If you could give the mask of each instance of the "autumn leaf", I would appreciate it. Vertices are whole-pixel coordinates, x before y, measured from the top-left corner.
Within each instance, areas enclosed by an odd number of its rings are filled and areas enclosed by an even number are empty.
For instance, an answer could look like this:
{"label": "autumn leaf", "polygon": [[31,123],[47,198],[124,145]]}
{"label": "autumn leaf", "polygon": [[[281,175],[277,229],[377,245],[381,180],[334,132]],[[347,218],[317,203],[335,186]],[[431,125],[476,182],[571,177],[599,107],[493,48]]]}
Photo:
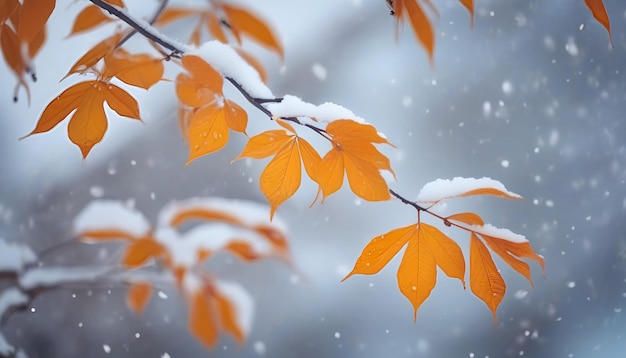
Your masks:
{"label": "autumn leaf", "polygon": [[17,24],[17,34],[21,43],[30,43],[35,37],[45,26],[56,4],[56,0],[23,0],[19,12],[19,24]]}
{"label": "autumn leaf", "polygon": [[84,32],[95,28],[106,23],[114,21],[103,12],[101,8],[95,5],[89,5],[82,10],[77,16],[75,20],[71,30],[69,36],[75,35],[81,32]]}
{"label": "autumn leaf", "polygon": [[471,25],[473,28],[474,24],[474,0],[460,0],[460,1],[465,8],[470,12],[471,21]]}
{"label": "autumn leaf", "polygon": [[506,284],[497,269],[490,254],[482,241],[472,232],[470,242],[470,286],[473,293],[484,302],[492,312],[494,321],[496,323],[496,310],[503,298],[506,290]]}
{"label": "autumn leaf", "polygon": [[123,49],[118,49],[113,52],[107,53],[104,57],[105,67],[102,76],[106,78],[115,77],[127,84],[139,87],[147,90],[159,81],[163,76],[164,69],[163,64],[163,60],[159,58],[155,58],[148,54],[131,54]]}
{"label": "autumn leaf", "polygon": [[229,136],[229,128],[245,134],[247,123],[247,113],[233,101],[225,99],[222,92],[223,80],[222,76],[207,63],[199,57],[194,55],[185,55],[182,60],[183,66],[192,76],[182,73],[177,76],[176,83],[177,95],[182,104],[190,109],[182,112],[180,122],[189,143],[190,153],[187,164],[199,157],[220,150],[227,144]]}
{"label": "autumn leaf", "polygon": [[117,33],[112,36],[108,37],[97,44],[89,50],[78,60],[76,62],[64,77],[65,78],[75,73],[83,73],[89,70],[94,70],[94,66],[107,54],[115,49],[121,38],[121,33]]}
{"label": "autumn leaf", "polygon": [[142,281],[131,284],[130,288],[129,288],[126,301],[129,308],[139,315],[143,313],[152,293],[152,286],[147,282]]}
{"label": "autumn leaf", "polygon": [[435,41],[433,29],[429,19],[428,18],[422,7],[418,2],[418,0],[397,0],[393,2],[393,9],[396,19],[396,34],[398,26],[402,24],[406,15],[414,32],[427,52],[431,63],[433,63],[434,53],[434,45]]}
{"label": "autumn leaf", "polygon": [[423,186],[418,195],[416,202],[423,204],[433,205],[445,200],[456,198],[480,195],[487,195],[510,199],[523,199],[520,195],[510,191],[499,181],[487,177],[479,178],[470,178],[456,177],[450,180],[446,179],[438,179],[430,182]]}
{"label": "autumn leaf", "polygon": [[243,35],[251,38],[260,44],[277,53],[281,58],[284,58],[284,52],[282,46],[273,32],[265,22],[251,12],[243,8],[223,4],[223,11],[225,12],[228,24],[235,35],[238,39]]}
{"label": "autumn leaf", "polygon": [[158,242],[153,239],[148,237],[149,238],[140,238],[129,243],[124,253],[122,261],[123,264],[128,267],[137,267],[142,265],[151,259],[158,258],[165,254],[165,248]]}
{"label": "autumn leaf", "polygon": [[250,138],[242,152],[235,160],[246,157],[258,159],[274,156],[260,176],[260,188],[270,203],[271,209],[270,218],[274,215],[276,209],[296,192],[301,183],[302,167],[303,163],[308,176],[314,181],[317,176],[317,169],[321,159],[313,147],[305,140],[297,136],[292,127],[285,123],[278,121],[288,130],[279,130],[267,131]]}
{"label": "autumn leaf", "polygon": [[101,141],[107,129],[108,125],[104,109],[104,102],[119,115],[140,120],[138,104],[134,98],[122,89],[112,84],[98,80],[80,82],[68,88],[52,101],[44,110],[34,130],[20,140],[32,135],[49,131],[55,127],[69,115],[74,112],[68,124],[68,138],[79,147],[85,159],[93,146]]}
{"label": "autumn leaf", "polygon": [[219,329],[215,313],[217,303],[214,296],[206,293],[204,290],[199,290],[192,295],[189,312],[189,329],[192,335],[196,337],[203,344],[207,347],[210,348],[214,347],[217,341]]}
{"label": "autumn leaf", "polygon": [[610,20],[607,12],[602,0],[584,0],[585,4],[589,9],[594,17],[598,22],[604,26],[608,33],[611,46],[613,46],[611,33]]}
{"label": "autumn leaf", "polygon": [[465,263],[461,249],[458,245],[435,227],[424,223],[418,223],[397,229],[376,237],[368,243],[357,260],[353,269],[342,281],[347,279],[355,274],[365,274],[369,275],[377,273],[406,245],[407,247],[401,261],[397,275],[399,288],[402,293],[413,305],[415,318],[418,310],[421,305],[429,296],[436,283],[437,265],[441,268],[447,276],[459,279],[464,284]]}
{"label": "autumn leaf", "polygon": [[342,119],[331,122],[326,129],[326,133],[331,136],[332,148],[322,159],[319,165],[315,179],[318,183],[323,196],[325,198],[337,191],[343,185],[344,171],[351,189],[358,196],[366,200],[373,201],[386,200],[390,198],[388,185],[380,174],[380,170],[387,170],[393,174],[389,159],[377,150],[373,144],[391,144],[377,132],[373,126],[346,119]]}
{"label": "autumn leaf", "polygon": [[7,0],[0,2],[0,25],[2,25],[9,19],[13,16],[20,7],[21,5],[19,1],[17,0]]}

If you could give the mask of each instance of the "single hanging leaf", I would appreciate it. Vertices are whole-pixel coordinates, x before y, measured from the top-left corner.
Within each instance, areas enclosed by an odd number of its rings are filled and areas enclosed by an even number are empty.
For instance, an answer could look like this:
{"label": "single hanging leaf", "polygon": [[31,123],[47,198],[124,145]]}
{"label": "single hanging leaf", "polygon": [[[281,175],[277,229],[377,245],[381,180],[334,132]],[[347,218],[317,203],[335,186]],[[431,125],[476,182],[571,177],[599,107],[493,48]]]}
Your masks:
{"label": "single hanging leaf", "polygon": [[613,46],[612,39],[610,21],[608,14],[602,0],[584,0],[585,4],[589,9],[594,17],[598,22],[604,26],[608,33],[611,46]]}
{"label": "single hanging leaf", "polygon": [[481,240],[472,232],[470,240],[470,286],[473,293],[485,303],[492,312],[494,323],[497,323],[496,318],[496,311],[504,296],[506,289],[506,285],[502,277],[498,271],[489,252]]}
{"label": "single hanging leaf", "polygon": [[126,301],[129,308],[139,315],[143,313],[152,293],[152,286],[147,282],[136,282],[131,285],[129,289]]}
{"label": "single hanging leaf", "polygon": [[237,320],[237,315],[236,308],[229,298],[225,296],[218,293],[216,296],[216,303],[217,309],[219,313],[222,326],[224,330],[232,335],[240,346],[245,342],[245,333],[242,328],[239,324]]}
{"label": "single hanging leaf", "polygon": [[402,293],[411,303],[414,309],[414,321],[416,318],[418,309],[421,305],[429,296],[436,283],[436,261],[424,235],[419,235],[424,233],[419,228],[423,225],[418,223],[418,230],[414,231],[403,256],[397,275],[399,288]]}
{"label": "single hanging leaf", "polygon": [[434,51],[435,39],[433,29],[429,19],[428,18],[417,0],[404,0],[406,11],[410,24],[422,45],[423,45],[427,52],[432,64],[434,60]]}
{"label": "single hanging leaf", "polygon": [[215,315],[216,307],[215,298],[211,295],[206,293],[199,289],[198,291],[194,292],[191,298],[191,302],[189,312],[189,329],[192,335],[208,348],[214,347],[217,341],[218,335],[218,326]]}
{"label": "single hanging leaf", "polygon": [[80,12],[77,16],[75,20],[72,28],[70,32],[69,36],[75,35],[81,32],[87,31],[95,28],[106,23],[114,21],[103,12],[101,8],[95,5],[89,5]]}
{"label": "single hanging leaf", "polygon": [[284,52],[282,46],[273,32],[265,22],[246,9],[223,4],[222,8],[226,15],[228,24],[235,35],[240,32],[254,40],[260,44],[275,52],[284,60]]}

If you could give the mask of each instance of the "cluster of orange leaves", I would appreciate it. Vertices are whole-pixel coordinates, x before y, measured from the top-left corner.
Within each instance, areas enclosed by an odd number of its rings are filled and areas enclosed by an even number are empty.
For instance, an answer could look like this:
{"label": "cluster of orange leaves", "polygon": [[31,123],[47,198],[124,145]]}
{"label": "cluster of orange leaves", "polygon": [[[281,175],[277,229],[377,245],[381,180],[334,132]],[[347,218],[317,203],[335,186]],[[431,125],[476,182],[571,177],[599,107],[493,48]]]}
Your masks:
{"label": "cluster of orange leaves", "polygon": [[[434,226],[421,222],[421,209],[418,213],[418,222],[375,237],[366,246],[357,260],[353,269],[343,280],[355,274],[364,274],[369,275],[378,273],[402,248],[406,246],[397,274],[398,286],[401,292],[411,303],[414,309],[414,319],[420,306],[429,296],[436,283],[437,266],[449,277],[459,279],[465,288],[465,273],[466,263],[461,249],[458,244]],[[534,252],[527,240],[513,241],[503,235],[499,237],[484,229],[486,225],[480,216],[472,212],[463,212],[444,217],[436,216],[448,226],[454,226],[470,232],[470,275],[470,287],[473,293],[484,302],[491,311],[496,323],[496,310],[503,298],[506,290],[506,285],[492,258],[487,246],[507,264],[527,279],[532,286],[530,266],[519,258],[532,259],[539,263],[545,273],[544,258]],[[492,195],[512,199],[518,199],[500,190],[486,187],[471,190],[446,199],[476,195]]]}
{"label": "cluster of orange leaves", "polygon": [[[396,20],[396,34],[398,31],[398,27],[408,18],[410,25],[418,39],[427,53],[432,64],[433,62],[435,43],[435,35],[433,27],[425,8],[433,13],[438,18],[439,14],[432,0],[387,0],[388,3]],[[609,35],[609,39],[612,43],[611,37],[610,21],[606,10],[602,0],[584,0],[584,2],[589,9],[596,20],[604,26]],[[474,0],[459,0],[464,7],[469,11],[471,18],[471,24],[474,25]]]}
{"label": "cluster of orange leaves", "polygon": [[[221,252],[226,252],[245,262],[252,262],[269,258],[278,258],[290,264],[291,258],[284,233],[269,225],[259,224],[251,225],[228,213],[218,209],[189,207],[178,210],[165,225],[170,229],[176,230],[184,225],[188,227],[190,223],[221,223],[252,232],[269,244],[270,250],[266,252],[259,252],[249,243],[236,237],[228,238],[225,245],[213,251],[202,248],[195,249],[195,258],[193,263],[180,264],[173,255],[172,248],[157,238],[158,232],[154,228],[144,235],[138,236],[124,228],[123,219],[118,227],[114,226],[103,228],[86,229],[77,233],[79,239],[88,243],[101,243],[121,240],[126,243],[121,260],[122,265],[128,271],[155,264],[162,266],[171,273],[179,290],[189,304],[188,324],[190,332],[207,347],[215,347],[220,329],[231,335],[241,344],[245,341],[246,332],[236,318],[238,309],[228,296],[222,294],[216,285],[215,279],[202,267],[205,262]],[[134,279],[129,282],[127,306],[139,315],[143,313],[153,293],[153,284],[149,281],[141,279]],[[202,286],[190,291],[185,286],[185,282],[191,277],[198,278]],[[207,236],[206,243],[220,238]]]}

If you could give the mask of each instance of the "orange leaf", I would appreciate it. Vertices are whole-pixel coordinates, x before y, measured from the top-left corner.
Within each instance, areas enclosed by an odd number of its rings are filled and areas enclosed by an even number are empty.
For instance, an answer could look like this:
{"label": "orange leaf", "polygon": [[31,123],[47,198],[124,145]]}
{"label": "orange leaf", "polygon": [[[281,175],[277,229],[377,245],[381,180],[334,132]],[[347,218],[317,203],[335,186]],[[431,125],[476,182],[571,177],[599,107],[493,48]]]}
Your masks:
{"label": "orange leaf", "polygon": [[230,300],[226,297],[216,293],[216,297],[217,308],[220,314],[221,322],[224,329],[226,331],[233,335],[233,336],[241,346],[244,342],[245,338],[245,334],[243,330],[239,325],[237,321],[237,313],[235,307]]}
{"label": "orange leaf", "polygon": [[160,27],[189,16],[197,15],[199,10],[174,7],[168,7],[162,12],[156,21],[154,25]]}
{"label": "orange leaf", "polygon": [[182,63],[184,67],[192,76],[193,80],[197,83],[197,87],[206,89],[211,92],[220,94],[222,93],[223,79],[221,75],[216,70],[200,57],[193,55],[185,55],[182,59]]}
{"label": "orange leaf", "polygon": [[489,252],[481,240],[472,232],[470,242],[470,285],[472,292],[484,302],[492,312],[495,324],[496,320],[496,310],[502,300],[506,290],[506,285],[502,277],[498,271]]}
{"label": "orange leaf", "polygon": [[117,49],[116,51],[105,55],[104,60],[106,66],[103,75],[105,77],[116,77],[127,84],[146,89],[148,89],[158,82],[162,78],[164,69],[162,59],[155,58],[147,54],[130,54],[122,49]]}
{"label": "orange leaf", "polygon": [[435,38],[431,23],[422,8],[418,3],[417,0],[404,0],[409,20],[414,31],[420,41],[428,53],[431,63],[433,62]]}
{"label": "orange leaf", "polygon": [[459,279],[465,288],[465,283],[464,279],[465,273],[465,261],[459,245],[435,227],[424,223],[420,223],[421,234],[426,238],[428,246],[432,252],[436,263],[448,277]]}
{"label": "orange leaf", "polygon": [[613,46],[611,33],[610,22],[607,12],[602,0],[584,0],[585,4],[589,9],[594,17],[598,22],[604,26],[608,33],[611,46]]}
{"label": "orange leaf", "polygon": [[[23,76],[26,71],[27,66],[21,54],[21,47],[19,39],[17,35],[7,23],[4,23],[0,31],[0,43],[4,57],[9,67],[18,78],[23,82]],[[24,85],[26,87],[25,82]]]}
{"label": "orange leaf", "polygon": [[316,174],[318,182],[324,198],[337,191],[343,183],[343,171],[345,170],[352,191],[358,196],[366,200],[373,201],[386,200],[390,198],[388,186],[379,171],[384,170],[392,172],[389,159],[377,150],[372,143],[385,144],[391,144],[380,135],[373,126],[359,123],[351,120],[342,119],[331,122],[325,130],[332,138],[333,148],[322,158]]}
{"label": "orange leaf", "polygon": [[284,54],[282,46],[272,31],[266,23],[246,9],[223,4],[223,9],[228,18],[228,22],[233,32],[237,37],[239,32],[249,37],[264,46],[275,52],[282,58],[284,58]]}
{"label": "orange leaf", "polygon": [[481,234],[481,235],[485,240],[490,247],[497,246],[503,250],[515,256],[523,258],[531,259],[537,262],[541,267],[545,275],[545,262],[543,257],[535,253],[531,247],[529,242],[513,242],[508,240]]}
{"label": "orange leaf", "polygon": [[112,36],[104,40],[97,44],[83,55],[72,67],[66,75],[65,78],[74,73],[82,73],[88,70],[93,68],[106,54],[115,49],[115,47],[121,38],[121,34],[117,33]]}
{"label": "orange leaf", "polygon": [[30,43],[33,39],[45,26],[56,4],[55,0],[23,0],[19,12],[19,25],[17,25],[17,34],[20,41],[24,43]]}
{"label": "orange leaf", "polygon": [[109,22],[113,22],[113,19],[107,16],[101,9],[101,8],[95,5],[89,5],[80,12],[77,16],[74,23],[69,36],[92,29],[99,26]]}
{"label": "orange leaf", "polygon": [[108,230],[95,230],[80,232],[79,239],[83,241],[91,241],[95,240],[98,241],[121,240],[133,240],[137,238],[134,235],[125,231],[120,230],[116,229],[112,229]]}
{"label": "orange leaf", "polygon": [[132,284],[129,289],[126,301],[129,308],[139,315],[142,314],[149,300],[152,293],[152,287],[149,283],[145,282],[138,282]]}
{"label": "orange leaf", "polygon": [[126,92],[117,86],[102,81],[97,80],[75,84],[67,89],[51,102],[44,110],[34,130],[20,140],[31,135],[48,131],[52,129],[71,113],[75,110],[69,122],[68,129],[68,138],[80,148],[84,158],[86,158],[92,147],[101,141],[108,126],[103,104],[106,100],[110,108],[120,115],[132,118],[139,119],[139,110],[136,100]]}
{"label": "orange leaf", "polygon": [[141,238],[143,239],[138,239],[131,242],[126,249],[122,262],[126,267],[137,267],[142,265],[151,259],[161,257],[165,252],[163,246],[156,241],[150,238]]}
{"label": "orange leaf", "polygon": [[301,164],[296,137],[294,137],[283,146],[269,163],[260,176],[260,187],[270,203],[271,209],[270,217],[272,218],[278,206],[293,195],[299,187],[301,182]]}
{"label": "orange leaf", "polygon": [[199,290],[193,294],[189,312],[189,329],[192,335],[198,339],[207,347],[211,348],[215,346],[218,336],[218,327],[215,315],[215,307],[216,303],[214,297],[205,293],[201,290]]}
{"label": "orange leaf", "polygon": [[42,47],[46,39],[46,29],[42,28],[35,36],[28,46],[28,55],[31,59],[34,58],[39,51]]}
{"label": "orange leaf", "polygon": [[480,226],[484,225],[484,222],[481,217],[476,214],[472,212],[462,212],[464,213],[459,213],[448,216],[446,219],[449,220],[459,221],[469,225],[476,225]]}
{"label": "orange leaf", "polygon": [[426,236],[421,228],[423,224],[418,224],[417,230],[413,231],[399,267],[397,275],[399,288],[402,293],[411,303],[414,309],[414,319],[416,319],[417,313],[420,306],[429,296],[436,283],[436,260],[430,248]]}
{"label": "orange leaf", "polygon": [[265,158],[276,153],[294,137],[289,135],[283,130],[270,130],[272,131],[267,131],[252,137],[248,141],[241,154],[239,154],[235,160],[240,159],[244,157],[248,157],[256,159],[260,159]]}
{"label": "orange leaf", "polygon": [[240,132],[245,134],[246,129],[248,120],[247,114],[243,108],[234,102],[229,100],[225,100],[223,109],[225,117],[226,122],[229,128],[235,131]]}
{"label": "orange leaf", "polygon": [[211,35],[217,40],[223,43],[227,43],[228,41],[222,27],[220,19],[212,14],[207,14],[209,15],[205,15],[207,23],[208,30]]}
{"label": "orange leaf", "polygon": [[219,108],[216,106],[209,105],[201,108],[196,111],[191,118],[191,121],[187,129],[190,152],[187,164],[191,163],[195,158],[212,153],[221,149],[227,144],[229,136],[228,129],[224,113],[223,107]]}
{"label": "orange leaf", "polygon": [[17,0],[4,0],[0,2],[0,25],[4,24],[5,20],[6,21],[14,15],[21,5],[19,1]]}
{"label": "orange leaf", "polygon": [[408,226],[393,230],[385,234],[380,235],[372,239],[366,246],[358,258],[352,271],[341,280],[344,281],[355,274],[362,274],[369,275],[378,273],[400,250],[416,234],[417,228],[416,223]]}
{"label": "orange leaf", "polygon": [[399,289],[402,293],[413,305],[415,318],[420,306],[430,294],[436,283],[437,265],[450,277],[457,278],[464,284],[464,278],[465,262],[460,247],[453,241],[433,226],[418,222],[418,223],[397,229],[376,237],[368,243],[357,260],[353,269],[342,281],[355,274],[365,274],[369,275],[377,273],[408,243],[397,273]]}

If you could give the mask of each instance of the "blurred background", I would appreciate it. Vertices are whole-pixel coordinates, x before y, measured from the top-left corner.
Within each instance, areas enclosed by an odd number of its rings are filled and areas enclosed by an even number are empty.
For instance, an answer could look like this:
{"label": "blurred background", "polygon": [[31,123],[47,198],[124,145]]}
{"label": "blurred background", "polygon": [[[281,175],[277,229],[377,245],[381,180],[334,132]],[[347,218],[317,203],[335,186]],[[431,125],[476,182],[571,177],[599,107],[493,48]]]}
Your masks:
{"label": "blurred background", "polygon": [[[384,1],[242,1],[238,1],[271,22],[286,48],[285,62],[263,49],[255,51],[270,71],[269,85],[275,95],[293,94],[313,103],[333,102],[347,107],[382,131],[397,148],[381,148],[390,158],[398,179],[390,187],[412,199],[424,184],[438,178],[489,176],[527,198],[521,202],[489,198],[464,199],[441,208],[443,213],[472,209],[493,225],[524,234],[546,261],[545,280],[537,264],[531,263],[535,288],[496,258],[507,285],[507,293],[499,309],[497,326],[486,306],[457,282],[439,272],[437,285],[413,322],[411,304],[398,292],[395,274],[400,260],[395,259],[377,276],[355,276],[340,284],[370,238],[416,221],[415,211],[397,201],[364,203],[346,189],[309,209],[317,188],[305,179],[299,192],[277,211],[289,226],[289,240],[298,271],[275,260],[244,265],[224,254],[209,266],[217,276],[242,282],[256,301],[252,331],[243,347],[224,334],[215,349],[209,352],[187,332],[187,308],[174,288],[162,287],[141,318],[125,307],[126,287],[101,286],[59,290],[39,296],[28,311],[13,314],[0,329],[7,339],[33,357],[182,357],[205,356],[228,357],[616,357],[626,353],[626,121],[626,3],[619,0],[604,0],[612,22],[613,48],[603,27],[594,20],[582,1],[476,1],[475,27],[471,28],[469,14],[457,0],[438,0],[434,67],[407,25],[394,41],[394,22]],[[92,200],[111,199],[130,202],[154,222],[160,208],[171,201],[204,195],[266,202],[257,184],[265,162],[244,160],[230,163],[245,145],[246,137],[234,133],[226,149],[185,165],[188,152],[178,129],[173,82],[163,82],[148,92],[136,90],[144,124],[113,116],[106,136],[85,161],[66,135],[66,123],[46,134],[16,140],[31,131],[45,105],[80,75],[58,82],[77,58],[104,36],[97,31],[66,39],[74,17],[87,2],[59,1],[49,24],[48,42],[35,62],[39,82],[32,84],[30,106],[23,91],[17,104],[12,102],[14,79],[4,64],[0,68],[0,239],[28,243],[36,251],[46,251],[45,264],[84,265],[115,261],[119,248],[72,243],[71,223],[75,215]],[[250,135],[268,128],[268,119],[248,106]],[[156,7],[157,1],[127,2],[134,13],[147,17]],[[165,28],[169,35],[186,41],[186,22]],[[467,251],[466,233],[445,229]],[[226,94],[243,105],[242,96],[230,89]],[[147,48],[138,35],[128,45]],[[170,66],[165,77],[174,79],[176,66]],[[203,2],[171,1],[176,6]]]}

